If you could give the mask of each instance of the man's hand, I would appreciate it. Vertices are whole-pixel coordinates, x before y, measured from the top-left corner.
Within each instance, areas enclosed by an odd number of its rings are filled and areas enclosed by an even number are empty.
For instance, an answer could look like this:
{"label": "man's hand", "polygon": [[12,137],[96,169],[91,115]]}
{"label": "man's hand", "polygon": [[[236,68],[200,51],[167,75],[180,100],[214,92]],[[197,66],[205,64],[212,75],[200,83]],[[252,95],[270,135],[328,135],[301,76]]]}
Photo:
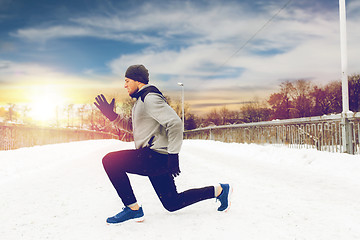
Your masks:
{"label": "man's hand", "polygon": [[114,97],[111,102],[112,103],[108,103],[106,99],[103,94],[96,96],[96,102],[94,102],[95,106],[111,121],[113,121],[117,118],[117,114],[114,111],[115,101]]}
{"label": "man's hand", "polygon": [[178,154],[168,154],[168,167],[169,173],[174,177],[178,177],[181,172],[179,168],[179,158]]}

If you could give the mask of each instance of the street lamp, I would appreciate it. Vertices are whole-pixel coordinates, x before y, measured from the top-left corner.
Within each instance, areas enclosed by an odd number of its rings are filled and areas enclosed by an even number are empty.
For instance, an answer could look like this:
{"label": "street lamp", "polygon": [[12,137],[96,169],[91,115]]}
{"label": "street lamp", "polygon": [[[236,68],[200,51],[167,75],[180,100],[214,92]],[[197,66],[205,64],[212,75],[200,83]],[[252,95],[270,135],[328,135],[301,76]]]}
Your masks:
{"label": "street lamp", "polygon": [[343,151],[350,154],[353,154],[352,135],[351,125],[348,118],[350,113],[349,106],[349,93],[348,86],[347,63],[347,50],[346,15],[346,7],[345,0],[339,0],[339,5],[340,27],[340,32],[341,66],[342,92],[342,103],[343,107],[342,116],[342,127]]}
{"label": "street lamp", "polygon": [[183,128],[183,132],[185,129],[184,114],[184,84],[179,82],[178,85],[182,87],[182,116]]}
{"label": "street lamp", "polygon": [[345,114],[350,111],[349,110],[348,82],[347,67],[347,39],[346,18],[346,7],[345,0],[339,0],[339,4],[340,26],[340,33],[341,55],[341,69],[342,89],[342,93],[343,113]]}

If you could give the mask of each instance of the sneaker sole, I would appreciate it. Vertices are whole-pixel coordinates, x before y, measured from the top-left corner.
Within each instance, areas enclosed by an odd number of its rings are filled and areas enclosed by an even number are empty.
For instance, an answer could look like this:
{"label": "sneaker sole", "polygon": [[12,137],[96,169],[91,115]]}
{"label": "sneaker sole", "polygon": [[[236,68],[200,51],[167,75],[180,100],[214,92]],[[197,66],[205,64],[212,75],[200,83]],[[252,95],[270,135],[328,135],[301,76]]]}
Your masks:
{"label": "sneaker sole", "polygon": [[117,223],[110,223],[106,222],[107,225],[118,225],[124,223],[131,222],[135,222],[140,223],[144,222],[145,219],[143,215],[142,217],[141,217],[130,219],[129,220]]}
{"label": "sneaker sole", "polygon": [[133,219],[132,220],[138,223],[140,223],[144,221],[145,220],[144,216],[141,217]]}

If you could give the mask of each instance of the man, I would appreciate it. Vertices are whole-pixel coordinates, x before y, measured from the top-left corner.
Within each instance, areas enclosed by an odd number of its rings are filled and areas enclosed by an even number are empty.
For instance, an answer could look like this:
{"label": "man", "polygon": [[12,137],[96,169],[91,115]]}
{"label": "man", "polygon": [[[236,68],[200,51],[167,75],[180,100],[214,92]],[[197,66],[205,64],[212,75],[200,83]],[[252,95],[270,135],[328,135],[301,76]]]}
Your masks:
{"label": "man", "polygon": [[119,151],[108,153],[103,159],[103,166],[109,178],[125,206],[122,211],[114,216],[107,219],[107,223],[113,224],[123,222],[129,220],[142,221],[144,216],[143,209],[138,204],[132,189],[127,173],[148,176],[161,202],[166,209],[171,212],[176,211],[194,203],[207,199],[214,198],[218,199],[221,204],[217,211],[224,211],[228,209],[230,205],[230,200],[229,196],[233,190],[229,184],[221,184],[218,186],[210,186],[197,189],[192,189],[179,193],[177,192],[174,178],[180,174],[179,163],[179,153],[183,139],[183,131],[182,122],[175,112],[167,103],[161,92],[155,87],[148,84],[149,80],[149,74],[147,69],[142,65],[132,65],[127,70],[125,74],[125,85],[130,97],[137,99],[132,110],[132,121],[120,114],[116,114],[114,111],[115,100],[113,99],[109,104],[102,94],[97,96],[94,103],[105,116],[116,126],[126,131],[132,131],[136,149]]}

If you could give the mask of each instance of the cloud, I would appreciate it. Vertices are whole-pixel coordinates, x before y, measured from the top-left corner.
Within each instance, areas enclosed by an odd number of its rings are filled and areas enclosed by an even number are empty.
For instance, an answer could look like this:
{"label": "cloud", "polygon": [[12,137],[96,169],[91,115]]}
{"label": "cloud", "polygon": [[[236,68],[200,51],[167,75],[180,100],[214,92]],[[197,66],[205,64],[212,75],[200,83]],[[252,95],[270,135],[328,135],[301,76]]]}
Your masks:
{"label": "cloud", "polygon": [[[63,23],[47,26],[36,26],[16,30],[12,35],[25,40],[44,42],[64,38],[88,37],[113,40],[138,45],[137,51],[123,54],[114,59],[109,59],[107,65],[113,75],[122,76],[130,64],[143,63],[149,68],[151,79],[162,87],[168,89],[176,88],[176,82],[184,82],[187,89],[202,91],[228,88],[229,90],[242,89],[250,86],[254,89],[266,89],[275,88],[281,79],[313,79],[317,81],[331,81],[340,77],[340,54],[338,9],[321,8],[306,2],[307,5],[294,2],[285,9],[247,44],[244,44],[282,7],[279,1],[257,1],[253,3],[230,1],[206,1],[199,3],[192,1],[171,2],[145,3],[136,7],[124,9],[117,7],[67,19]],[[358,1],[352,1],[348,4],[349,12],[348,26],[349,38],[349,72],[358,71],[360,34],[357,29],[360,7]],[[90,68],[87,72],[94,72]]]}
{"label": "cloud", "polygon": [[[228,58],[241,47],[247,39],[268,20],[269,13],[264,16],[256,16],[252,13],[247,13],[239,17],[244,10],[240,11],[239,16],[235,16],[234,12],[239,10],[240,6],[234,7],[228,5],[221,8],[222,14],[215,15],[215,10],[191,10],[188,17],[183,16],[183,19],[192,19],[192,21],[179,21],[187,26],[186,31],[177,30],[179,35],[199,32],[183,41],[193,43],[178,49],[170,49],[166,48],[160,49],[148,47],[137,53],[122,55],[108,64],[114,74],[123,75],[128,65],[135,63],[142,63],[149,67],[151,73],[155,75],[167,74],[173,76],[169,83],[174,85],[177,81],[187,81],[187,85],[197,87],[214,89],[226,86],[230,88],[241,87],[250,83],[257,87],[268,84],[273,86],[279,79],[310,78],[318,81],[335,80],[339,75],[339,38],[338,15],[332,15],[327,12],[314,16],[314,13],[301,9],[294,8],[286,10],[263,31],[258,34],[254,40],[230,59]],[[225,77],[219,72],[233,68],[238,70],[231,76]],[[173,33],[171,29],[167,33],[167,27],[162,28],[168,37]],[[136,27],[141,22],[138,18],[132,19]],[[169,16],[177,13],[168,12]],[[193,14],[197,11],[202,14]]]}
{"label": "cloud", "polygon": [[146,43],[156,46],[164,44],[171,45],[178,41],[182,44],[196,44],[216,41],[229,42],[233,42],[244,41],[254,31],[250,26],[260,27],[263,23],[265,19],[269,17],[271,13],[263,11],[258,12],[250,11],[247,5],[240,4],[232,1],[220,3],[216,1],[203,2],[200,4],[195,1],[178,1],[163,2],[146,3],[131,9],[116,8],[109,11],[102,10],[87,16],[67,18],[58,24],[45,26],[38,26],[20,29],[12,33],[12,35],[21,38],[34,41],[40,40],[45,41],[59,38],[84,36],[118,40],[123,41],[139,43]]}
{"label": "cloud", "polygon": [[[86,77],[83,77],[66,73],[54,67],[49,66],[45,66],[41,64],[33,63],[21,63],[5,60],[0,60],[0,81],[5,84],[12,85],[16,86],[21,84],[26,86],[27,85],[34,85],[41,84],[46,85],[48,84],[53,85],[70,86],[75,87],[82,86],[93,87],[102,85],[100,76]],[[110,82],[115,80],[108,77]],[[96,77],[100,78],[100,80],[96,80]]]}
{"label": "cloud", "polygon": [[359,17],[359,14],[358,14],[360,10],[360,2],[358,1],[352,0],[354,1],[348,1],[347,4],[347,15],[353,17]]}
{"label": "cloud", "polygon": [[93,35],[92,31],[88,29],[82,27],[72,26],[49,26],[51,27],[41,28],[34,28],[20,29],[15,32],[16,33],[11,33],[11,35],[17,37],[26,39],[31,41],[44,42],[45,42],[52,39],[72,37],[89,36]]}
{"label": "cloud", "polygon": [[135,35],[132,33],[112,32],[106,31],[106,29],[74,25],[76,26],[66,25],[55,25],[57,26],[43,27],[39,27],[23,29],[20,29],[10,34],[12,36],[25,39],[31,41],[40,43],[44,43],[51,40],[65,38],[90,37],[120,41],[126,41],[134,43],[149,43],[151,42],[162,41],[157,38],[142,34]]}

